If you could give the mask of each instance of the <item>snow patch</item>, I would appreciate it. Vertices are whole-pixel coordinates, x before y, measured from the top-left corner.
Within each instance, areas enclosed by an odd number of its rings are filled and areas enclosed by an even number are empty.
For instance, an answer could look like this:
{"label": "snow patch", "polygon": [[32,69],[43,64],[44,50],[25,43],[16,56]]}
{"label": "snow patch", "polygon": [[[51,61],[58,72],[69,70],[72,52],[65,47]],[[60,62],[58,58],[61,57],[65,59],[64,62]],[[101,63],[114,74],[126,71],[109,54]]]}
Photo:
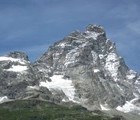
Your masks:
{"label": "snow patch", "polygon": [[86,38],[89,38],[87,39],[92,38],[95,40],[97,40],[97,37],[102,33],[92,32],[86,31],[87,35]]}
{"label": "snow patch", "polygon": [[139,98],[139,95],[137,93],[133,93],[133,95],[137,98]]}
{"label": "snow patch", "polygon": [[20,72],[26,71],[28,69],[27,66],[15,65],[11,65],[13,66],[5,71],[7,71]]}
{"label": "snow patch", "polygon": [[129,79],[132,79],[136,77],[134,74],[129,75],[125,76]]}
{"label": "snow patch", "polygon": [[2,56],[1,58],[0,56],[0,61],[6,61],[19,62],[21,64],[26,64],[24,60],[14,58],[10,57]]}
{"label": "snow patch", "polygon": [[2,96],[4,97],[0,97],[0,104],[8,101],[9,100],[7,96]]}
{"label": "snow patch", "polygon": [[58,45],[61,46],[63,48],[65,48],[66,44],[67,43],[62,43]]}
{"label": "snow patch", "polygon": [[140,85],[140,81],[136,80],[135,83],[136,85]]}
{"label": "snow patch", "polygon": [[113,46],[110,46],[109,50],[113,49]]}
{"label": "snow patch", "polygon": [[131,70],[130,70],[126,77],[128,78],[126,79],[130,79],[130,80],[134,78],[135,78],[137,73],[135,71]]}
{"label": "snow patch", "polygon": [[100,104],[101,110],[107,111],[111,109],[108,109],[110,108],[104,107],[108,105],[104,105]]}
{"label": "snow patch", "polygon": [[121,111],[127,113],[133,111],[140,111],[140,107],[138,107],[132,103],[138,99],[139,98],[135,98],[130,101],[126,101],[126,103],[122,106],[118,106],[116,109],[116,110]]}
{"label": "snow patch", "polygon": [[72,83],[72,80],[67,79],[63,79],[63,75],[52,75],[54,76],[50,77],[52,81],[51,82],[45,81],[47,82],[40,82],[40,86],[47,87],[50,91],[54,89],[62,90],[69,99],[70,101],[77,102],[74,100],[75,90],[75,89]]}
{"label": "snow patch", "polygon": [[76,48],[72,50],[66,55],[65,64],[64,64],[66,67],[70,64],[77,62],[76,59],[77,56],[79,56],[79,52],[76,50],[79,48]]}
{"label": "snow patch", "polygon": [[114,79],[115,81],[119,80],[117,78],[118,69],[120,64],[119,61],[119,56],[118,58],[117,54],[113,53],[109,53],[106,59],[105,69],[111,73],[111,75]]}
{"label": "snow patch", "polygon": [[62,102],[67,102],[67,100],[63,99],[62,98]]}
{"label": "snow patch", "polygon": [[104,55],[103,54],[99,54],[99,58],[102,59],[104,58]]}
{"label": "snow patch", "polygon": [[101,71],[98,69],[94,69],[94,73],[97,73]]}

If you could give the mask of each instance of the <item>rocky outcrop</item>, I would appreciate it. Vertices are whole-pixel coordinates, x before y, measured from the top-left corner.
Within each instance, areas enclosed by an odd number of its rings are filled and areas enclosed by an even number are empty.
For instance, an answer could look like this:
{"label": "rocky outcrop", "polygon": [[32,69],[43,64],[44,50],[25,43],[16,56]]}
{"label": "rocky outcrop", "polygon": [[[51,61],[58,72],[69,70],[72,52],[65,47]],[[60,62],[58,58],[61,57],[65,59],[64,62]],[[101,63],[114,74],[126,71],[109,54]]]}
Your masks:
{"label": "rocky outcrop", "polygon": [[10,57],[23,60],[28,61],[29,61],[29,60],[28,56],[23,52],[16,51],[12,52],[11,52],[6,56]]}
{"label": "rocky outcrop", "polygon": [[[36,96],[39,94],[41,96],[43,96],[43,92],[44,90],[44,94],[48,95],[49,92],[47,90],[49,89],[45,88],[45,90],[40,87],[40,88],[38,87],[39,85],[38,77],[36,73],[35,75],[35,71],[32,65],[29,61],[28,57],[25,53],[21,52],[12,52],[5,56],[1,56],[0,59],[0,97],[2,100],[0,102],[2,101],[2,102],[10,100],[20,99],[24,99]],[[3,98],[4,98],[6,99],[3,100]]]}

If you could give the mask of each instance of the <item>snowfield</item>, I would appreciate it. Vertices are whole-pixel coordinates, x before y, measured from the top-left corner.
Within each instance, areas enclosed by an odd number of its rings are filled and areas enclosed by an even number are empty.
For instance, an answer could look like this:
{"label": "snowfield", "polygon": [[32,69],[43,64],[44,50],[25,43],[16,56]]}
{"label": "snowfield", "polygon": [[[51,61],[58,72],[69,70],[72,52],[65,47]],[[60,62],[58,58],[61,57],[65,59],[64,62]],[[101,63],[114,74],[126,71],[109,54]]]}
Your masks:
{"label": "snowfield", "polygon": [[6,61],[19,62],[21,64],[25,64],[25,60],[18,59],[10,57],[2,56],[0,57],[0,61]]}
{"label": "snowfield", "polygon": [[40,82],[40,86],[47,87],[50,91],[54,89],[57,90],[62,90],[69,99],[70,101],[77,102],[74,100],[75,90],[75,89],[72,83],[72,80],[66,79],[63,78],[63,75],[52,75],[54,76],[50,77],[52,81],[51,82],[45,81],[47,82]]}
{"label": "snowfield", "polygon": [[13,66],[5,71],[7,71],[20,72],[26,71],[28,69],[27,66],[15,65],[11,65]]}

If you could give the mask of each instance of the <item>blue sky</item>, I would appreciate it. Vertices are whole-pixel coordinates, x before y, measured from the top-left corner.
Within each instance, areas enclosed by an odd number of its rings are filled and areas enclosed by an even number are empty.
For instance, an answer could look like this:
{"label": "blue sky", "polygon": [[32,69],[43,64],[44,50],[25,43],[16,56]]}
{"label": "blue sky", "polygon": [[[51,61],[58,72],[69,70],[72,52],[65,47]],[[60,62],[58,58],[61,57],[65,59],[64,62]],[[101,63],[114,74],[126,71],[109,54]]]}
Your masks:
{"label": "blue sky", "polygon": [[90,23],[104,26],[108,37],[109,38],[116,43],[118,50],[119,54],[124,57],[125,61],[129,67],[139,72],[140,72],[140,61],[139,63],[140,57],[140,14],[139,16],[140,8],[140,0],[0,0],[0,55],[6,54],[10,51],[21,50],[19,51],[24,51],[28,54],[30,59],[33,61],[38,58],[47,50],[48,46],[52,44],[56,41],[61,40],[65,36],[71,32],[78,29],[84,31],[85,27]]}

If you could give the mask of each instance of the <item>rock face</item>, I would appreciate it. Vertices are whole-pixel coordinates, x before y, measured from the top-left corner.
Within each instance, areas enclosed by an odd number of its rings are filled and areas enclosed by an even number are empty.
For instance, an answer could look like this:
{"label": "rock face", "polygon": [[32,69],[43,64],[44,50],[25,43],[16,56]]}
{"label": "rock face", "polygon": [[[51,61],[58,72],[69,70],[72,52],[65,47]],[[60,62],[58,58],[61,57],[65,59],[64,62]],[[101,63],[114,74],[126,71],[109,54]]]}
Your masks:
{"label": "rock face", "polygon": [[[57,42],[49,48],[47,52],[43,54],[41,58],[34,65],[38,66],[38,70],[43,74],[43,81],[46,80],[46,82],[41,82],[40,85],[45,86],[49,89],[56,94],[58,90],[64,92],[67,97],[62,98],[62,100],[67,101],[72,101],[82,105],[87,108],[91,110],[95,109],[100,108],[104,110],[108,110],[114,108],[124,111],[133,111],[133,109],[140,110],[138,106],[133,105],[134,101],[138,101],[140,95],[139,90],[140,86],[139,85],[140,78],[138,74],[127,67],[122,57],[119,56],[116,50],[115,44],[110,41],[106,36],[104,29],[100,26],[93,25],[89,25],[84,32],[75,31],[66,37],[62,40]],[[71,85],[67,85],[66,86],[64,82],[65,90],[62,86],[64,85],[58,85],[59,83],[54,82],[60,81],[61,83],[61,79],[72,82]],[[127,110],[127,108],[123,106],[131,106],[131,110]],[[48,85],[52,83],[51,87]],[[67,95],[66,90],[68,93]]]}
{"label": "rock face", "polygon": [[24,53],[22,52],[17,51],[13,52],[10,52],[8,55],[8,57],[10,57],[23,60],[28,61],[29,61],[29,60],[28,56]]}
{"label": "rock face", "polygon": [[107,39],[106,34],[102,26],[89,25],[84,32],[76,31],[70,34],[62,40],[57,42],[53,45],[49,47],[48,51],[43,54],[42,57],[33,64],[29,63],[28,58],[24,53],[16,52],[11,53],[6,57],[0,57],[0,96],[6,96],[10,99],[16,99],[20,98],[23,99],[27,98],[32,95],[38,95],[44,99],[48,99],[48,98],[54,102],[61,103],[66,102],[70,102],[81,105],[85,107],[90,110],[98,109],[105,110],[116,109],[125,112],[131,112],[140,113],[140,106],[139,102],[140,92],[140,76],[134,71],[129,69],[122,58],[118,54],[114,43]]}
{"label": "rock face", "polygon": [[25,89],[28,85],[32,85],[37,83],[37,82],[34,78],[33,72],[32,71],[32,67],[31,67],[26,55],[24,54],[26,53],[14,52],[6,56],[2,57],[0,57],[0,92],[1,98],[3,95],[8,97],[10,99],[15,99],[23,97],[22,94],[24,94],[25,90]]}
{"label": "rock face", "polygon": [[[31,63],[29,62],[28,57],[25,53],[21,52],[12,52],[5,56],[0,57],[0,103],[7,101],[13,99],[11,100],[18,99],[26,99],[26,97],[29,98],[32,96],[34,96],[40,94],[39,91],[43,91],[43,90],[40,86],[40,88],[38,87],[39,83],[37,75],[36,75],[33,67]],[[48,90],[47,92],[48,88],[44,89],[48,95]]]}

